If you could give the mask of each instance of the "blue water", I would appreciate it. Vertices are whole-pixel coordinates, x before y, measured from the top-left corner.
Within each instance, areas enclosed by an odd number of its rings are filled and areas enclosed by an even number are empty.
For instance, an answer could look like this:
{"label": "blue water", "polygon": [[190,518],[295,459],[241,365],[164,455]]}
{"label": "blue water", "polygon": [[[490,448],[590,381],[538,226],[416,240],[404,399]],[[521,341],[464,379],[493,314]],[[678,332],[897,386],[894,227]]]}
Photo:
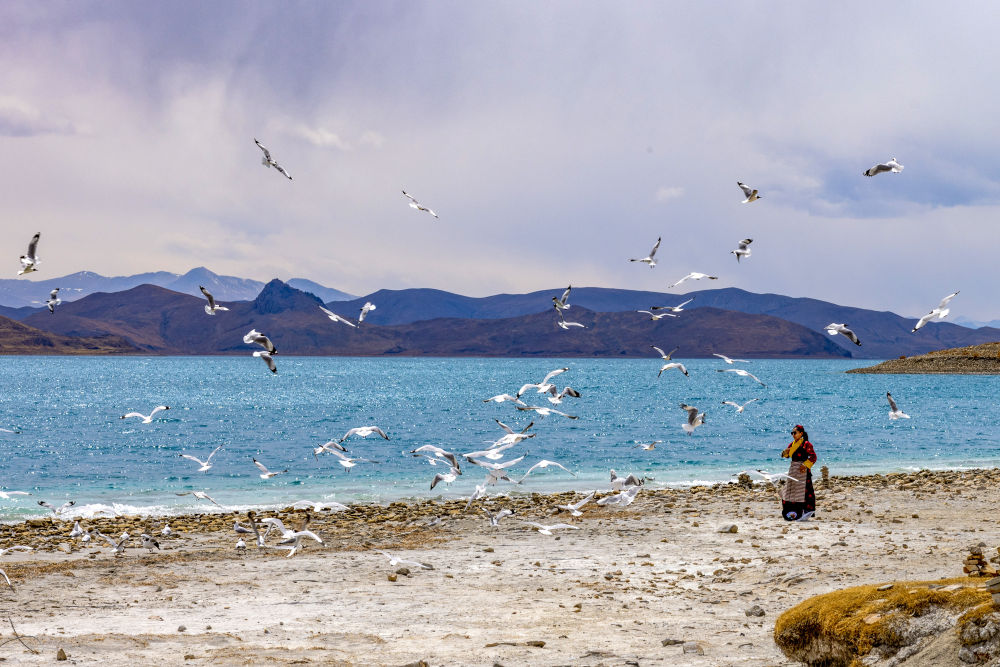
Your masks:
{"label": "blue water", "polygon": [[[536,421],[537,436],[510,449],[507,458],[528,454],[513,470],[519,476],[540,458],[555,459],[579,475],[575,478],[554,467],[538,471],[517,488],[501,482],[493,491],[524,492],[603,488],[610,468],[652,477],[654,485],[680,485],[727,480],[747,466],[783,471],[788,464],[778,457],[793,424],[804,424],[821,460],[834,474],[991,466],[1000,465],[1000,376],[848,375],[845,370],[873,361],[757,360],[743,365],[769,385],[715,370],[732,367],[715,360],[685,360],[690,378],[671,370],[658,379],[659,360],[526,359],[277,358],[280,373],[273,377],[259,360],[250,357],[140,358],[6,357],[0,387],[0,427],[20,430],[21,434],[0,433],[1,488],[30,491],[32,496],[0,500],[0,521],[42,514],[35,501],[77,501],[81,516],[105,505],[122,512],[167,513],[214,507],[176,492],[204,489],[221,504],[236,507],[282,505],[301,499],[381,502],[408,497],[457,497],[469,494],[484,474],[469,464],[456,482],[428,490],[437,468],[403,453],[427,443],[460,453],[481,449],[502,435],[493,418],[515,425],[526,425],[532,414],[516,411],[511,403],[483,403],[481,399],[539,381],[550,370],[567,365],[571,370],[554,379],[582,392],[581,399],[566,398],[558,409],[580,416],[579,421],[553,416]],[[315,461],[311,449],[357,425],[379,424],[392,437],[389,443],[374,436],[346,442],[352,454],[379,461],[345,470],[328,454]],[[707,411],[706,424],[689,437],[679,427],[687,415],[678,406],[682,401]],[[159,403],[172,406],[147,425],[118,417],[132,410],[147,413]],[[224,445],[207,473],[178,455],[183,452],[204,458],[219,444]],[[885,392],[889,390],[912,419],[889,421]],[[273,470],[288,468],[291,473],[261,481],[250,458],[255,456]],[[721,400],[743,401],[761,397],[740,415]],[[649,453],[634,446],[652,440],[665,441]],[[530,404],[549,405],[537,393]]]}

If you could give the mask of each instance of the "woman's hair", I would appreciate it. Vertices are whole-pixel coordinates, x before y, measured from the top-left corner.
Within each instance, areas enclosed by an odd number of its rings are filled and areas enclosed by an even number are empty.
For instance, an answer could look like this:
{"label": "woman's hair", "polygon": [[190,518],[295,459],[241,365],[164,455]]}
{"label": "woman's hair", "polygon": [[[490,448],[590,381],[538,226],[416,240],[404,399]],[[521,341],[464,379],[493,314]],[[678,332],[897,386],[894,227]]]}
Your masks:
{"label": "woman's hair", "polygon": [[796,425],[794,429],[800,431],[802,436],[802,439],[804,442],[809,441],[809,437],[807,432],[805,430],[801,425]]}

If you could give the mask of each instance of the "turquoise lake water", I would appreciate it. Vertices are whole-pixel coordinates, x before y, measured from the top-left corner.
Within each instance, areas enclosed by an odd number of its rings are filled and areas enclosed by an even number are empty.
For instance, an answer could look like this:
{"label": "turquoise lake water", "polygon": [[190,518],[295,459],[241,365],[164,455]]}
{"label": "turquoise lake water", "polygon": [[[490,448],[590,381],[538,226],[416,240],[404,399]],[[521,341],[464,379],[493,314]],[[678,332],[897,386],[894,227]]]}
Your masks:
{"label": "turquoise lake water", "polygon": [[[460,453],[482,449],[502,435],[493,418],[517,427],[529,423],[532,413],[517,412],[511,404],[482,403],[482,399],[540,380],[548,371],[567,365],[571,370],[554,379],[560,389],[567,384],[583,394],[553,407],[581,417],[573,421],[555,415],[536,421],[536,437],[509,449],[507,458],[528,454],[512,471],[518,476],[542,458],[558,461],[577,474],[576,478],[554,467],[537,471],[517,487],[502,482],[490,492],[522,493],[607,488],[609,470],[648,476],[653,487],[725,481],[746,467],[785,471],[788,463],[777,457],[795,423],[805,424],[822,464],[836,474],[995,466],[1000,464],[1000,376],[848,375],[844,371],[873,361],[760,360],[738,365],[757,375],[768,387],[717,369],[734,368],[716,360],[684,360],[691,377],[670,370],[657,379],[660,360],[552,359],[420,359],[276,357],[280,372],[273,377],[260,360],[248,357],[6,357],[0,395],[0,427],[21,430],[20,434],[0,433],[4,489],[30,491],[32,496],[0,500],[0,521],[44,514],[35,502],[76,500],[79,517],[106,506],[120,512],[162,514],[215,508],[178,492],[203,489],[227,507],[287,505],[298,499],[384,502],[401,498],[467,496],[484,477],[483,470],[467,464],[456,482],[429,490],[434,473],[444,470],[405,453],[427,443]],[[375,436],[345,442],[353,455],[377,460],[345,471],[330,454],[314,459],[312,448],[343,435],[350,427],[377,424],[392,438],[387,442]],[[689,437],[679,427],[686,417],[681,401],[707,411],[706,423]],[[171,406],[149,425],[119,417],[129,411],[147,413],[159,403]],[[211,470],[201,473],[181,452],[204,458],[221,443]],[[910,420],[889,421],[885,392],[890,390]],[[290,473],[261,481],[251,458]],[[760,397],[740,415],[721,400],[744,401]],[[634,445],[655,440],[665,441],[647,453]],[[540,394],[528,394],[529,405],[549,405]]]}

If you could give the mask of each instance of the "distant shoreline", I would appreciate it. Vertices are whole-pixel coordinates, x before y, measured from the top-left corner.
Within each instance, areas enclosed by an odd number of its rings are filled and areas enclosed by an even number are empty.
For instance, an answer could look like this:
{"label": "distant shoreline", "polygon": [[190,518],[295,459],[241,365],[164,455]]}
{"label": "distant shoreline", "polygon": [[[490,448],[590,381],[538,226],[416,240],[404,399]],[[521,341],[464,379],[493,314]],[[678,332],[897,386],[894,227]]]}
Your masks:
{"label": "distant shoreline", "polygon": [[847,373],[871,374],[957,374],[980,375],[1000,375],[1000,342],[934,351],[927,354],[884,361],[873,366],[848,370]]}

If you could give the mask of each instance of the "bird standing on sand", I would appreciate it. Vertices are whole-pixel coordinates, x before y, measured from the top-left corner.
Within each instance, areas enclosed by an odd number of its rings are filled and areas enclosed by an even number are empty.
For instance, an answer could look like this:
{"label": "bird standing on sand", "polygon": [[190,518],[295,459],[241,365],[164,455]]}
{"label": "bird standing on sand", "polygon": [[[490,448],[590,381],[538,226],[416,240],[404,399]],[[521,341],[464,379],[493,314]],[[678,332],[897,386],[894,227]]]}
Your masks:
{"label": "bird standing on sand", "polygon": [[273,167],[280,173],[285,176],[288,180],[292,180],[292,178],[288,172],[278,163],[273,159],[268,149],[255,138],[254,140],[256,144],[261,150],[263,153],[262,162],[263,166],[270,168]]}
{"label": "bird standing on sand", "polygon": [[144,533],[140,535],[142,547],[147,549],[151,553],[155,547],[155,549],[160,550],[159,542],[149,534]]}

